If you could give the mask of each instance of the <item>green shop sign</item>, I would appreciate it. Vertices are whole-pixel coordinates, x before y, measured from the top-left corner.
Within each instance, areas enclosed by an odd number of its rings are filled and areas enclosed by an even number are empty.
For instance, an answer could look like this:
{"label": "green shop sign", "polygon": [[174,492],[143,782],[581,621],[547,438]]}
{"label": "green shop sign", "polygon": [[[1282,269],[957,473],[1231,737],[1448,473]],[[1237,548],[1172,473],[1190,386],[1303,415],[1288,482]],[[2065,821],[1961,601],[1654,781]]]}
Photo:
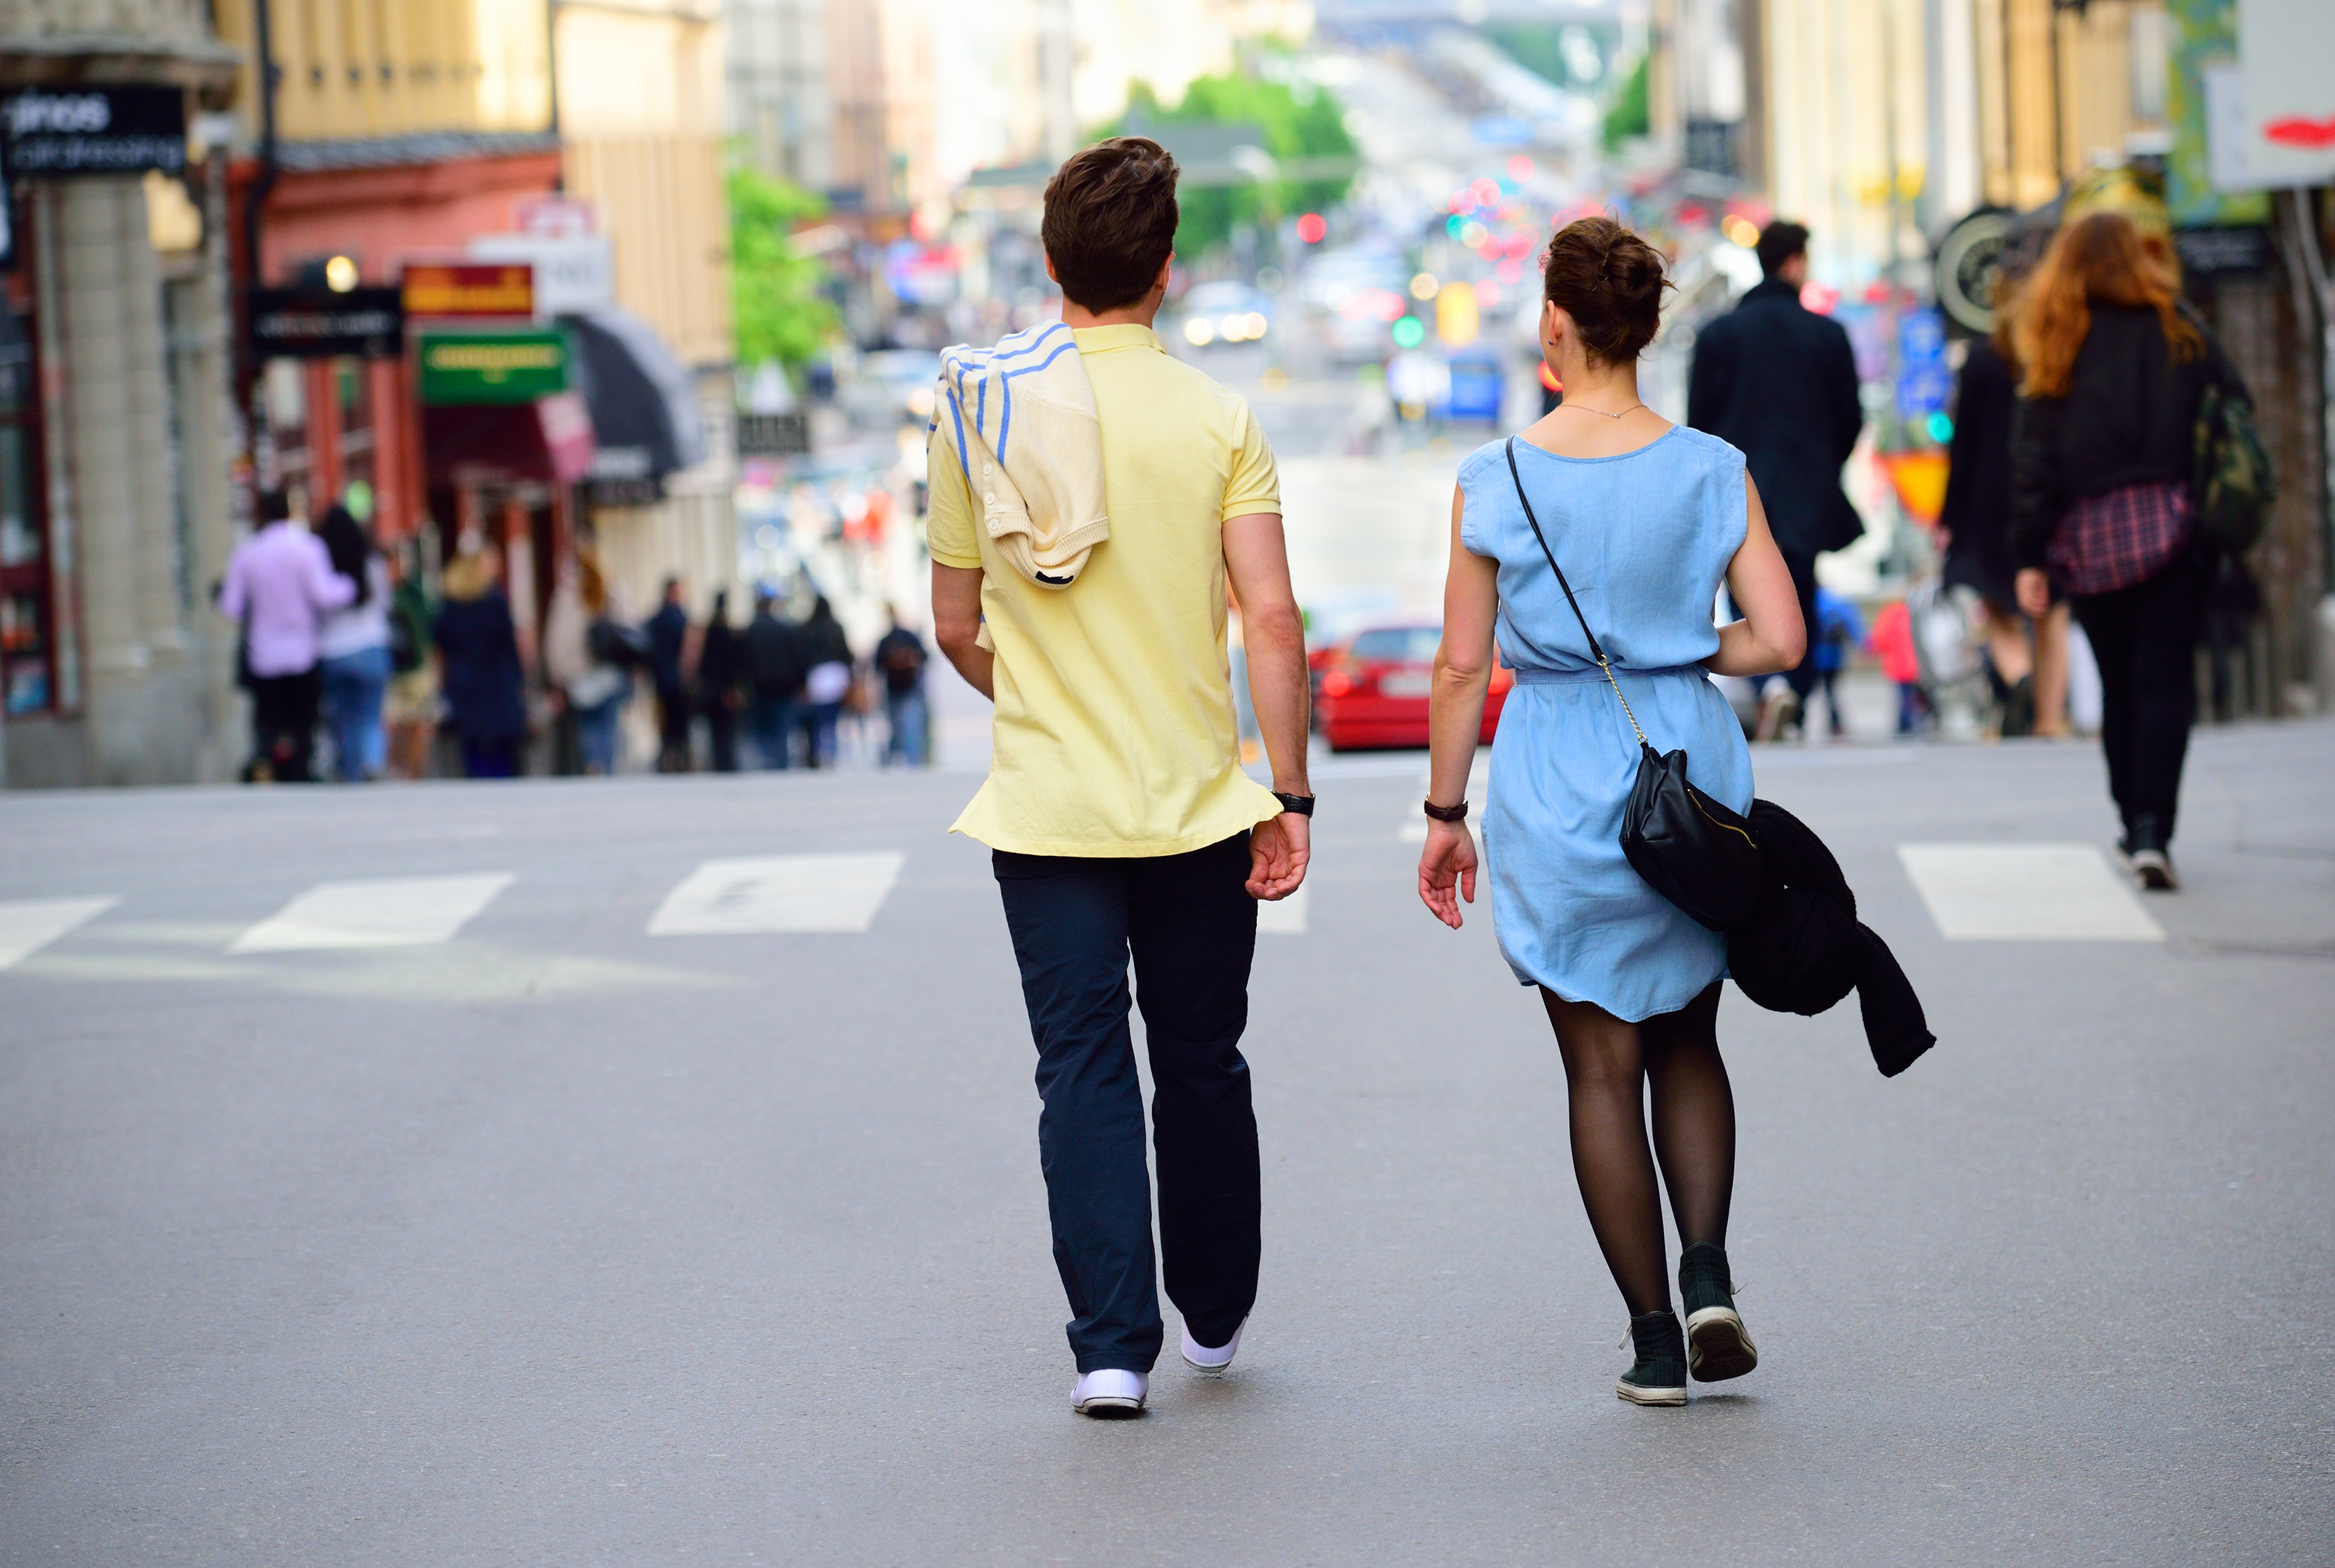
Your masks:
{"label": "green shop sign", "polygon": [[567,391],[567,348],[564,334],[556,330],[497,333],[431,333],[421,337],[420,400],[426,406],[525,403]]}

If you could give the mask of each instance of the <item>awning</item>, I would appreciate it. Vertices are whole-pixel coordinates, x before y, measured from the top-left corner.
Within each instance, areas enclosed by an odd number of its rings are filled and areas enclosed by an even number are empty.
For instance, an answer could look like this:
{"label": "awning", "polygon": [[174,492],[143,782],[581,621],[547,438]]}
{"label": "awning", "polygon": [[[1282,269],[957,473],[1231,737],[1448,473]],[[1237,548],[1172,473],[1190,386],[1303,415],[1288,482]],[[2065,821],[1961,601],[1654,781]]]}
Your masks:
{"label": "awning", "polygon": [[705,460],[706,437],[692,377],[646,324],[620,309],[606,307],[559,319],[570,329],[576,351],[570,362],[570,382],[586,402],[598,449],[589,476],[596,480],[654,481]]}
{"label": "awning", "polygon": [[581,396],[570,391],[522,403],[424,407],[422,413],[430,480],[468,487],[530,482],[563,484],[579,481],[590,473],[596,451],[593,422]]}

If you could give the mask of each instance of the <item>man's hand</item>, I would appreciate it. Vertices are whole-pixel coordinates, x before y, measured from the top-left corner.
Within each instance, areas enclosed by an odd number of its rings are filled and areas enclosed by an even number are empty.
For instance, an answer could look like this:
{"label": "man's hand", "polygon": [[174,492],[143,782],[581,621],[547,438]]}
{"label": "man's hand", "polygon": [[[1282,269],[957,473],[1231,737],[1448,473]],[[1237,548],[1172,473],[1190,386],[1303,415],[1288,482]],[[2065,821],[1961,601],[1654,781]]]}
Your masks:
{"label": "man's hand", "polygon": [[1471,835],[1465,824],[1429,819],[1427,837],[1419,869],[1419,891],[1424,904],[1437,918],[1455,930],[1463,925],[1459,899],[1473,903],[1478,856]]}
{"label": "man's hand", "polygon": [[2039,620],[2049,615],[2050,609],[2049,575],[2041,568],[2027,567],[2018,570],[2014,585],[2018,606],[2027,615]]}
{"label": "man's hand", "polygon": [[1263,901],[1277,901],[1289,896],[1303,884],[1310,858],[1310,818],[1285,811],[1279,816],[1255,825],[1251,835],[1252,873],[1245,886],[1251,896]]}

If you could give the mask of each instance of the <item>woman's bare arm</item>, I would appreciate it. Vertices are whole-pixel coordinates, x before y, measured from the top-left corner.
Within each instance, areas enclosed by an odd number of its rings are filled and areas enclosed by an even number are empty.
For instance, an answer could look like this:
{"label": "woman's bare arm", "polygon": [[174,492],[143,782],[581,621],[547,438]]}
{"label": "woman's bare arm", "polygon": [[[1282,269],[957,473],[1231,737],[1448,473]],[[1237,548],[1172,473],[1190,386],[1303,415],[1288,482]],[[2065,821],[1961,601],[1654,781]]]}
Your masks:
{"label": "woman's bare arm", "polygon": [[[1480,730],[1494,659],[1494,629],[1497,608],[1497,562],[1468,551],[1459,540],[1464,498],[1455,492],[1441,643],[1437,655],[1429,712],[1431,772],[1429,799],[1439,806],[1455,806],[1464,798]],[[1453,929],[1461,926],[1460,899],[1473,903],[1478,859],[1472,836],[1466,825],[1430,820],[1419,869],[1419,894],[1431,914]]]}
{"label": "woman's bare arm", "polygon": [[1796,587],[1770,531],[1756,485],[1746,474],[1747,534],[1729,565],[1726,577],[1729,592],[1744,618],[1720,627],[1720,650],[1702,663],[1716,674],[1758,676],[1797,668],[1805,655],[1807,640]]}

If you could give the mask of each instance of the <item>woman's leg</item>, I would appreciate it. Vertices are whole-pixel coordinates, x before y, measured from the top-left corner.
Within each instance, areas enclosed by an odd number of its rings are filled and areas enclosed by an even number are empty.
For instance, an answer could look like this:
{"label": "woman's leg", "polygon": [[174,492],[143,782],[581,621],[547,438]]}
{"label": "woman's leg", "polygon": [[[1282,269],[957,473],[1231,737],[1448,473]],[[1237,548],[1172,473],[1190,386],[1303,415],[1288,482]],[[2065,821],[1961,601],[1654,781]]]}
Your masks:
{"label": "woman's leg", "polygon": [[1650,1084],[1653,1143],[1682,1250],[1703,1243],[1724,1248],[1734,1172],[1735,1121],[1730,1083],[1715,1040],[1715,1017],[1721,986],[1716,982],[1681,1010],[1646,1020],[1638,1026],[1640,1046]]}
{"label": "woman's leg", "polygon": [[1671,1301],[1659,1195],[1643,1113],[1641,1026],[1617,1019],[1594,1004],[1565,1001],[1544,987],[1541,993],[1558,1040],[1568,1082],[1570,1137],[1576,1178],[1593,1231],[1633,1318],[1669,1310]]}
{"label": "woman's leg", "polygon": [[2004,686],[2015,686],[2033,672],[2034,659],[2029,648],[2024,623],[2016,613],[1989,600],[1983,602],[1986,645],[1989,657]]}

